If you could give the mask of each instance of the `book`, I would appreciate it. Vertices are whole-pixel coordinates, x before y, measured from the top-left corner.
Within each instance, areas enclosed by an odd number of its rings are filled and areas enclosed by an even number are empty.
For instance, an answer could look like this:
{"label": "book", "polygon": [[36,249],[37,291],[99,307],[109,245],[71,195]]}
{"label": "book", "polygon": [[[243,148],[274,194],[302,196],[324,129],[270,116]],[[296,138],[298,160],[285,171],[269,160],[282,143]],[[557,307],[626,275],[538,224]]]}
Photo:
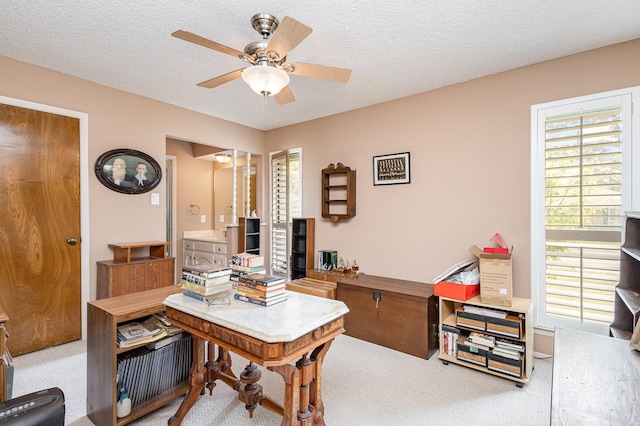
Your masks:
{"label": "book", "polygon": [[252,267],[237,265],[232,265],[231,268],[233,272],[234,273],[238,272],[239,273],[251,274],[256,273],[266,273],[264,266],[258,266]]}
{"label": "book", "polygon": [[229,268],[229,274],[221,275],[216,277],[210,278],[206,278],[202,276],[183,271],[181,279],[186,281],[192,283],[203,286],[211,286],[229,281],[231,275],[231,271]]}
{"label": "book", "polygon": [[231,256],[230,262],[232,265],[236,265],[246,267],[258,267],[264,265],[264,259],[262,255],[251,254],[243,252],[244,253],[239,253]]}
{"label": "book", "polygon": [[269,286],[274,285],[285,282],[285,278],[276,276],[263,274],[253,274],[240,277],[239,281],[251,284],[256,284],[265,286]]}
{"label": "book", "polygon": [[181,285],[182,289],[188,290],[205,296],[209,296],[223,292],[231,289],[233,285],[230,279],[218,285],[206,287],[191,283],[181,280]]}
{"label": "book", "polygon": [[230,267],[217,267],[209,265],[189,265],[182,267],[182,271],[186,272],[206,278],[213,278],[224,275],[228,275],[232,272]]}
{"label": "book", "polygon": [[210,301],[210,297],[212,300],[218,293],[211,295],[205,295],[194,292],[186,289],[182,289],[182,294],[185,296],[192,298],[212,304]]}
{"label": "book", "polygon": [[120,339],[121,335],[118,334],[117,342],[119,347],[124,348],[139,345],[146,343],[152,342],[163,338],[167,336],[166,330],[162,330],[155,334],[147,336],[141,338],[131,339]]}
{"label": "book", "polygon": [[277,290],[286,288],[286,283],[284,282],[280,284],[275,284],[270,286],[266,286],[258,284],[241,281],[239,279],[238,283],[238,287],[243,287],[248,289],[252,289],[263,292]]}
{"label": "book", "polygon": [[242,288],[238,287],[237,293],[249,297],[253,297],[258,299],[267,301],[280,296],[286,293],[284,289],[273,292],[262,292],[251,289]]}
{"label": "book", "polygon": [[286,293],[283,296],[273,300],[268,301],[264,301],[251,297],[244,296],[236,293],[233,297],[237,300],[255,304],[267,307],[287,300]]}
{"label": "book", "polygon": [[183,332],[179,332],[179,333],[168,336],[152,342],[146,344],[147,349],[152,350],[156,350],[166,346],[179,340],[182,339],[185,334]]}

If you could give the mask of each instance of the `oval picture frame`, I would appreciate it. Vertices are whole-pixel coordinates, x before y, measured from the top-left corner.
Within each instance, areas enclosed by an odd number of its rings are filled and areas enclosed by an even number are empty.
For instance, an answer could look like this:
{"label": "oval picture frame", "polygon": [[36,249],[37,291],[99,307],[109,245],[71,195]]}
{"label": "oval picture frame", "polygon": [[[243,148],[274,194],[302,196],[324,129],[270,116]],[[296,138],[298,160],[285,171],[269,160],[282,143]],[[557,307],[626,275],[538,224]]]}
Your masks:
{"label": "oval picture frame", "polygon": [[[105,152],[96,161],[94,169],[96,176],[101,183],[108,188],[114,191],[127,194],[139,194],[148,192],[157,187],[162,178],[162,171],[158,163],[149,155],[143,152],[131,149],[116,149]],[[124,166],[124,173],[121,172]]]}

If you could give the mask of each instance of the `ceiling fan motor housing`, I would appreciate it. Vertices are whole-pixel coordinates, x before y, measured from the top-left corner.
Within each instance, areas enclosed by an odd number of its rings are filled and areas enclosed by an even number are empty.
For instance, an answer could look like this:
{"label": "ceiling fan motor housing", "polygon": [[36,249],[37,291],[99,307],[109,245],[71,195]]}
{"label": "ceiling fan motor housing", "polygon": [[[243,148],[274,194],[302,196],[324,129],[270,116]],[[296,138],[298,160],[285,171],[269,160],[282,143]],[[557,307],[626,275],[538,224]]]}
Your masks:
{"label": "ceiling fan motor housing", "polygon": [[279,20],[275,16],[265,13],[258,13],[251,18],[251,23],[253,27],[256,31],[262,35],[263,39],[267,39],[277,28],[279,24]]}

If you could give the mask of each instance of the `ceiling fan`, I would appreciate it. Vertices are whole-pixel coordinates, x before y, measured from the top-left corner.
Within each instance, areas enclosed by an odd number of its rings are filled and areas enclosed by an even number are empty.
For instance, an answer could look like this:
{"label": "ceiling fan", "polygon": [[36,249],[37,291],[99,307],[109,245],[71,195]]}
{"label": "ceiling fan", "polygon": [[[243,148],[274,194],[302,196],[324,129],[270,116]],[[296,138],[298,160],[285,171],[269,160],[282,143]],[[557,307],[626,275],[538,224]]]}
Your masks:
{"label": "ceiling fan", "polygon": [[248,44],[242,52],[184,30],[175,31],[171,36],[226,54],[239,58],[249,63],[248,67],[242,68],[199,83],[198,87],[213,88],[241,77],[255,92],[265,97],[274,96],[277,103],[281,105],[295,101],[294,97],[288,86],[290,74],[326,80],[341,83],[346,83],[351,75],[351,69],[332,67],[314,64],[287,62],[286,57],[290,51],[300,43],[312,32],[311,28],[286,15],[281,22],[271,14],[259,13],[250,18],[253,28],[262,35],[262,39]]}

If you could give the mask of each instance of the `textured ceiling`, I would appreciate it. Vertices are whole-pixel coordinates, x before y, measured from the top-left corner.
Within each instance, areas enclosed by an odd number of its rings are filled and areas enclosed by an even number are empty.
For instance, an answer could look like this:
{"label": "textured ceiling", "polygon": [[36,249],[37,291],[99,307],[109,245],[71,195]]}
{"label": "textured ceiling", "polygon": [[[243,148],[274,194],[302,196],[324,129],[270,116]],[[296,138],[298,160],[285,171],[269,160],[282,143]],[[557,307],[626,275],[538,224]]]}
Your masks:
{"label": "textured ceiling", "polygon": [[[359,108],[492,74],[640,37],[640,0],[461,0],[315,1],[287,0],[278,2],[202,0],[185,1],[163,0],[56,1],[10,0],[0,4],[0,55],[9,57],[259,129],[267,130]],[[281,19],[287,15],[313,28],[313,32],[287,56],[289,61],[336,66],[353,70],[350,81],[345,85],[292,75],[289,86],[297,101],[279,107],[271,97],[264,101],[240,79],[213,89],[198,88],[197,83],[245,66],[244,61],[171,37],[172,32],[181,28],[239,50],[260,37],[250,25],[250,16],[262,12],[270,13]]]}

